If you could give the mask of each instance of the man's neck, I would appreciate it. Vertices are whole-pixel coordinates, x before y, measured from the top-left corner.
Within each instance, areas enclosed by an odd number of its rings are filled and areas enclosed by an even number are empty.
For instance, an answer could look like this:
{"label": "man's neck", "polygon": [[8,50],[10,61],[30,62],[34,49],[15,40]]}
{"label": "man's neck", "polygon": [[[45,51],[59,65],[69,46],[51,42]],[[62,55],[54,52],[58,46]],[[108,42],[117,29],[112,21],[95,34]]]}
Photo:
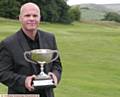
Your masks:
{"label": "man's neck", "polygon": [[37,30],[31,31],[27,31],[29,30],[22,29],[25,34],[30,38],[33,40],[35,40],[35,37],[37,33]]}

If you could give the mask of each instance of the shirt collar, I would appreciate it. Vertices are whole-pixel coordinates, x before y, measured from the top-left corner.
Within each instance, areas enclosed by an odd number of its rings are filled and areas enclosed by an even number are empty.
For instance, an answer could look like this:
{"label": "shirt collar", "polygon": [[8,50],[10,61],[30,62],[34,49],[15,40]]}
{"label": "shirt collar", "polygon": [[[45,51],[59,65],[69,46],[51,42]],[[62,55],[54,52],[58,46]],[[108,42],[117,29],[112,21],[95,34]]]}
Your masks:
{"label": "shirt collar", "polygon": [[21,29],[23,33],[23,34],[27,40],[33,42],[38,41],[39,37],[38,34],[38,30],[35,37],[35,40],[33,40],[25,34],[23,30]]}

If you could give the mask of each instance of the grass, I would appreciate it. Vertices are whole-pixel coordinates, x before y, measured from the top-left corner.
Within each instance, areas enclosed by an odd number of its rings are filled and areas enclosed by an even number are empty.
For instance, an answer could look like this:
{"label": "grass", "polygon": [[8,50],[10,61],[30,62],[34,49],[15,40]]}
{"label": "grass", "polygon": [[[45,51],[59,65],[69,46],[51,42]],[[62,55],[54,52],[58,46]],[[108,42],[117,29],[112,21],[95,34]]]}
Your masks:
{"label": "grass", "polygon": [[[119,97],[120,95],[120,43],[120,28],[118,24],[114,24],[110,23],[109,25],[101,23],[96,24],[92,23],[78,23],[76,22],[70,25],[55,24],[45,23],[41,23],[40,28],[41,29],[52,32],[56,35],[57,44],[60,51],[63,68],[63,74],[62,79],[59,85],[55,90],[55,93],[56,97]],[[15,21],[6,22],[10,20],[4,20],[0,25],[0,40],[1,40],[18,30],[20,27],[19,22]],[[2,88],[0,88],[0,93],[7,93],[7,89],[5,86],[1,85]]]}

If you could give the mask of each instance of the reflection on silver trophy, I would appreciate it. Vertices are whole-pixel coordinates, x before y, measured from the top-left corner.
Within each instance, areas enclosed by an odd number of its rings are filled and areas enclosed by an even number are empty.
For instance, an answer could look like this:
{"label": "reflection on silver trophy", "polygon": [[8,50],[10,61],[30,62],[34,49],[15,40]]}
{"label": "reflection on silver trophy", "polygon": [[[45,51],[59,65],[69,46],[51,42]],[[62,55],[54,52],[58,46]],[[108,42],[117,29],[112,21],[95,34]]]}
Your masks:
{"label": "reflection on silver trophy", "polygon": [[54,83],[50,76],[45,73],[44,72],[44,66],[47,62],[48,63],[55,61],[58,57],[58,51],[57,50],[43,49],[34,49],[36,50],[26,51],[25,50],[24,56],[25,60],[32,63],[37,64],[41,65],[40,66],[41,71],[40,74],[38,74],[36,79],[34,80],[33,81],[33,86],[36,87],[41,87],[48,86],[55,87]]}

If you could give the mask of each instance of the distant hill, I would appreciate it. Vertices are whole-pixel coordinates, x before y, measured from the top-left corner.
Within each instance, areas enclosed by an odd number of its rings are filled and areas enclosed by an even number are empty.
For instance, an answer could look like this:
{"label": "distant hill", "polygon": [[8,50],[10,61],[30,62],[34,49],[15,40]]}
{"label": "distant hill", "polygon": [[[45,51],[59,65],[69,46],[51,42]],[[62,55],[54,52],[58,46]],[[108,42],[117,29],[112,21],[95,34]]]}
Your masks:
{"label": "distant hill", "polygon": [[120,14],[120,4],[104,4],[106,5],[102,5],[109,9],[112,9],[110,10],[116,12]]}
{"label": "distant hill", "polygon": [[99,20],[103,19],[106,13],[111,12],[115,12],[119,14],[120,14],[120,4],[81,4],[79,5],[80,7],[81,15],[81,19],[84,20]]}

